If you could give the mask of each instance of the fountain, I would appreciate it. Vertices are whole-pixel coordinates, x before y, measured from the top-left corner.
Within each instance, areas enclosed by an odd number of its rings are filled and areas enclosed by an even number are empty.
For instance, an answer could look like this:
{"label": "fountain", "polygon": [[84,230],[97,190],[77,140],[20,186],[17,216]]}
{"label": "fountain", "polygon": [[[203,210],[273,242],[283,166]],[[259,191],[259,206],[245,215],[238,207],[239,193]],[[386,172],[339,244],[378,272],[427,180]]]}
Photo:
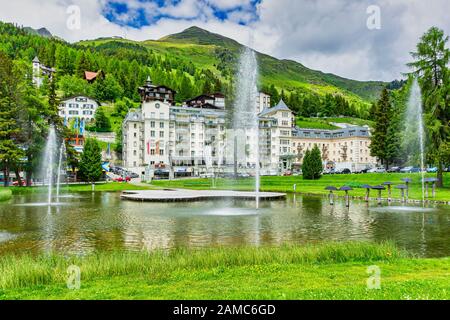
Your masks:
{"label": "fountain", "polygon": [[44,178],[44,183],[48,183],[48,187],[47,204],[52,206],[52,188],[53,188],[54,160],[56,148],[56,131],[53,125],[49,128],[49,133],[43,157],[42,175]]}
{"label": "fountain", "polygon": [[[247,47],[242,54],[240,60],[236,86],[237,90],[233,113],[233,125],[235,140],[235,168],[237,168],[238,157],[244,163],[248,165],[254,162],[255,174],[256,207],[259,208],[260,176],[259,143],[259,111],[256,104],[258,73],[258,66],[255,52]],[[238,144],[241,146],[246,145],[245,151],[238,154]]]}
{"label": "fountain", "polygon": [[56,198],[58,203],[59,201],[60,196],[61,176],[62,165],[63,163],[64,157],[66,153],[66,151],[65,142],[62,142],[59,152],[58,170],[57,174],[56,193]]}
{"label": "fountain", "polygon": [[[57,137],[55,127],[51,124],[49,131],[47,140],[42,158],[42,163],[40,173],[42,179],[43,185],[47,187],[47,191],[46,202],[38,203],[27,203],[17,204],[20,206],[46,206],[50,207],[64,205],[58,201],[62,197],[60,193],[61,179],[62,173],[65,169],[63,166],[64,160],[66,156],[66,150],[64,142],[58,148],[57,141]],[[53,189],[56,188],[56,194],[53,196]],[[56,201],[53,200],[55,195]],[[56,172],[56,180],[54,179]],[[56,161],[58,155],[58,161]]]}
{"label": "fountain", "polygon": [[425,175],[425,133],[423,121],[423,117],[422,96],[420,87],[416,78],[414,79],[410,91],[410,95],[407,106],[407,110],[405,120],[405,145],[407,153],[411,156],[407,161],[413,161],[416,154],[416,150],[420,150],[420,161],[422,176],[422,200],[425,201],[425,181],[424,183]]}

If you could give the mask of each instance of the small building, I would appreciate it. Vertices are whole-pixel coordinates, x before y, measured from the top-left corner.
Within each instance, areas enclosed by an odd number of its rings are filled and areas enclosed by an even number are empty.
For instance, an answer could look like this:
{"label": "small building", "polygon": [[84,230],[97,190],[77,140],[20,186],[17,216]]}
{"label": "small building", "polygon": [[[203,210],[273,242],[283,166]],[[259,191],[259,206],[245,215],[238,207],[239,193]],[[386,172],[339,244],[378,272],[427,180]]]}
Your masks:
{"label": "small building", "polygon": [[221,93],[213,93],[215,94],[206,95],[204,94],[189,100],[185,101],[183,105],[187,107],[205,109],[225,109],[225,97],[226,96]]}
{"label": "small building", "polygon": [[158,101],[167,103],[171,105],[175,105],[175,97],[176,91],[166,86],[160,85],[153,85],[151,78],[149,76],[144,86],[140,87],[138,90],[142,101],[147,102]]}
{"label": "small building", "polygon": [[70,97],[64,100],[60,103],[59,112],[59,116],[67,120],[78,118],[81,121],[89,122],[93,120],[96,112],[100,104],[94,99],[86,96],[76,96]]}
{"label": "small building", "polygon": [[35,86],[39,88],[42,85],[45,78],[49,79],[50,81],[53,79],[53,75],[57,72],[54,68],[48,67],[42,64],[38,58],[37,56],[33,59],[32,63],[33,67],[32,68],[33,76],[32,81]]}

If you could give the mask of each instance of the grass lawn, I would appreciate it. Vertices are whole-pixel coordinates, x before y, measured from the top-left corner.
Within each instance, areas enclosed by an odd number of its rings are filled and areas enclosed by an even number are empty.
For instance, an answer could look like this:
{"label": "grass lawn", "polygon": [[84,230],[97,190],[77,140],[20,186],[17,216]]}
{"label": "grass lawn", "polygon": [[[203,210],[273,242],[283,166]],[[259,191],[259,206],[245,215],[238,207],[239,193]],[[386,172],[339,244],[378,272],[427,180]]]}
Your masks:
{"label": "grass lawn", "polygon": [[[134,185],[130,183],[109,182],[111,183],[97,183],[95,187],[95,192],[115,192],[129,190],[141,190],[154,189],[154,187],[149,185],[149,186]],[[35,186],[37,187],[13,187],[7,188],[14,194],[39,193],[44,193],[48,191],[47,187]],[[69,192],[91,192],[92,188],[91,184],[80,184],[74,185],[70,184],[68,187]],[[67,187],[64,184],[61,188],[65,191]]]}
{"label": "grass lawn", "polygon": [[[331,243],[312,246],[283,246],[279,248],[218,248],[147,253],[111,252],[91,255],[84,257],[40,256],[36,257],[11,255],[0,257],[0,299],[229,299],[450,299],[450,259],[414,259],[399,251],[391,244]],[[69,290],[66,285],[67,269],[72,264],[81,269],[81,285],[79,290]],[[381,273],[381,288],[377,290],[367,290],[368,266],[379,266]]]}
{"label": "grass lawn", "polygon": [[12,197],[12,193],[11,190],[7,189],[0,189],[0,201],[4,201],[8,200]]}
{"label": "grass lawn", "polygon": [[[349,195],[363,197],[365,194],[365,189],[360,188],[363,184],[376,185],[389,181],[398,184],[402,184],[401,178],[408,177],[412,178],[413,182],[410,186],[410,199],[414,199],[418,200],[422,199],[421,178],[421,174],[366,174],[354,175],[325,175],[319,180],[314,181],[304,180],[301,176],[283,177],[261,177],[261,191],[286,192],[294,192],[293,186],[296,184],[298,193],[307,194],[315,194],[320,195],[329,193],[325,189],[326,186],[333,186],[340,187],[346,185],[350,186],[354,188]],[[201,189],[210,189],[212,184],[211,179],[187,179],[189,180],[159,181],[153,181],[152,185],[159,187],[172,188]],[[253,190],[254,186],[254,178],[236,180],[224,179],[216,179],[216,185],[217,189],[244,191],[245,190]],[[450,201],[450,174],[447,173],[443,176],[446,183],[444,188],[437,190],[437,194],[435,200],[442,201]],[[392,197],[400,199],[401,195],[399,190],[393,188]],[[377,193],[372,190],[371,197],[376,197]],[[382,196],[387,197],[387,191],[384,191]],[[429,174],[430,178],[436,175]]]}

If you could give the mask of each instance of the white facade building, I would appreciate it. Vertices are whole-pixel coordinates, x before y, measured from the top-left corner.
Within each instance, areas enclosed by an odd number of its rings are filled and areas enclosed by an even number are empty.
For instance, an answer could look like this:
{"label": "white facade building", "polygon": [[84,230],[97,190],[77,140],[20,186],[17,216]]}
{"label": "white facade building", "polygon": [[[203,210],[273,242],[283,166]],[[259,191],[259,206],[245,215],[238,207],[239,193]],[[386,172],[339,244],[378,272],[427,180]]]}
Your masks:
{"label": "white facade building", "polygon": [[271,96],[263,92],[260,92],[257,97],[257,102],[256,100],[257,108],[260,111],[258,112],[262,112],[266,109],[267,109],[271,107]]}
{"label": "white facade building", "polygon": [[60,117],[68,120],[77,118],[84,121],[89,122],[93,120],[96,112],[100,104],[95,100],[89,97],[85,96],[75,96],[66,99],[61,102],[59,108],[59,113]]}
{"label": "white facade building", "polygon": [[53,75],[56,71],[54,68],[51,68],[44,65],[39,61],[38,57],[35,57],[32,62],[32,68],[33,76],[32,80],[34,85],[38,87],[42,86],[45,77],[46,77],[52,81]]}
{"label": "white facade building", "polygon": [[[203,172],[221,172],[232,173],[236,168],[241,172],[252,173],[256,165],[255,157],[251,151],[256,141],[249,132],[237,133],[226,129],[227,116],[223,95],[212,96],[206,95],[195,98],[180,106],[174,106],[171,102],[151,99],[144,94],[141,109],[130,111],[123,123],[123,166],[139,174],[145,174],[149,169],[170,168],[171,172],[188,172],[194,175]],[[316,145],[320,148],[325,168],[359,170],[377,165],[376,159],[370,156],[370,129],[365,127],[351,127],[334,130],[301,129],[296,127],[294,114],[282,100],[275,107],[270,107],[270,99],[266,96],[265,103],[259,117],[259,158],[262,174],[281,174],[286,171],[301,166],[304,153]],[[260,99],[266,95],[260,94]]]}

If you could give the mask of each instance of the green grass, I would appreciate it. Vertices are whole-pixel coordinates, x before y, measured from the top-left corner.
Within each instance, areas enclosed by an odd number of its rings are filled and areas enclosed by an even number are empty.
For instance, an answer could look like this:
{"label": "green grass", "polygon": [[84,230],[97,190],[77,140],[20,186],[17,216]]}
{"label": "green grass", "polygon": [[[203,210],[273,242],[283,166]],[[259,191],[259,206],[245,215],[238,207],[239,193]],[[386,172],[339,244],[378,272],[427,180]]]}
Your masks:
{"label": "green grass", "polygon": [[330,124],[330,123],[324,120],[316,118],[315,119],[298,117],[296,121],[296,125],[300,128],[309,129],[314,129],[331,130],[338,129],[338,127]]}
{"label": "green grass", "polygon": [[3,201],[5,201],[11,199],[12,195],[12,194],[11,190],[7,189],[0,189],[0,202]]}
{"label": "green grass", "polygon": [[[410,189],[410,199],[422,200],[421,179],[421,174],[366,174],[354,175],[325,175],[319,181],[303,180],[302,176],[282,177],[261,177],[261,191],[286,192],[294,192],[293,185],[297,185],[297,192],[302,194],[323,195],[329,193],[325,189],[326,186],[334,186],[339,187],[349,185],[355,189],[349,192],[351,196],[365,197],[365,189],[360,188],[363,184],[376,185],[389,181],[398,184],[404,184],[400,179],[405,177],[409,177],[413,179]],[[179,188],[194,189],[198,190],[211,188],[212,184],[211,179],[187,179],[189,180],[157,181],[152,182],[153,186],[168,188]],[[253,190],[254,186],[254,178],[236,180],[228,179],[216,179],[216,189],[243,191]],[[442,201],[450,201],[450,174],[446,173],[444,176],[445,187],[437,190],[437,194],[435,200]],[[400,191],[393,187],[392,194],[393,198],[400,199]],[[372,191],[371,196],[376,198],[377,192]],[[387,197],[387,191],[384,191],[382,196]],[[428,174],[430,178],[436,175]]]}
{"label": "green grass", "polygon": [[[155,187],[149,186],[139,186],[128,183],[111,182],[109,183],[97,183],[95,187],[95,192],[114,192],[130,190],[143,190],[152,189]],[[10,187],[9,189],[12,194],[42,193],[46,193],[48,189],[45,187],[36,186],[34,187]],[[91,184],[81,184],[79,185],[69,185],[68,188],[69,192],[91,192],[92,188]],[[65,190],[66,186],[61,186]]]}
{"label": "green grass", "polygon": [[[13,255],[0,257],[0,299],[231,299],[421,299],[450,299],[450,259],[412,259],[389,243],[380,244],[355,243],[333,243],[303,246],[282,246],[278,248],[262,247],[215,248],[196,250],[180,249],[166,252],[158,251],[150,253],[107,252],[81,257]],[[72,265],[78,266],[81,271],[81,289],[69,290],[66,285],[67,268]],[[377,265],[381,270],[381,290],[368,290],[366,285],[368,277],[367,267]]]}
{"label": "green grass", "polygon": [[345,123],[359,126],[363,126],[367,125],[372,128],[373,128],[375,124],[373,121],[362,119],[356,118],[342,117],[344,118],[338,117],[340,118],[323,118],[329,123]]}

